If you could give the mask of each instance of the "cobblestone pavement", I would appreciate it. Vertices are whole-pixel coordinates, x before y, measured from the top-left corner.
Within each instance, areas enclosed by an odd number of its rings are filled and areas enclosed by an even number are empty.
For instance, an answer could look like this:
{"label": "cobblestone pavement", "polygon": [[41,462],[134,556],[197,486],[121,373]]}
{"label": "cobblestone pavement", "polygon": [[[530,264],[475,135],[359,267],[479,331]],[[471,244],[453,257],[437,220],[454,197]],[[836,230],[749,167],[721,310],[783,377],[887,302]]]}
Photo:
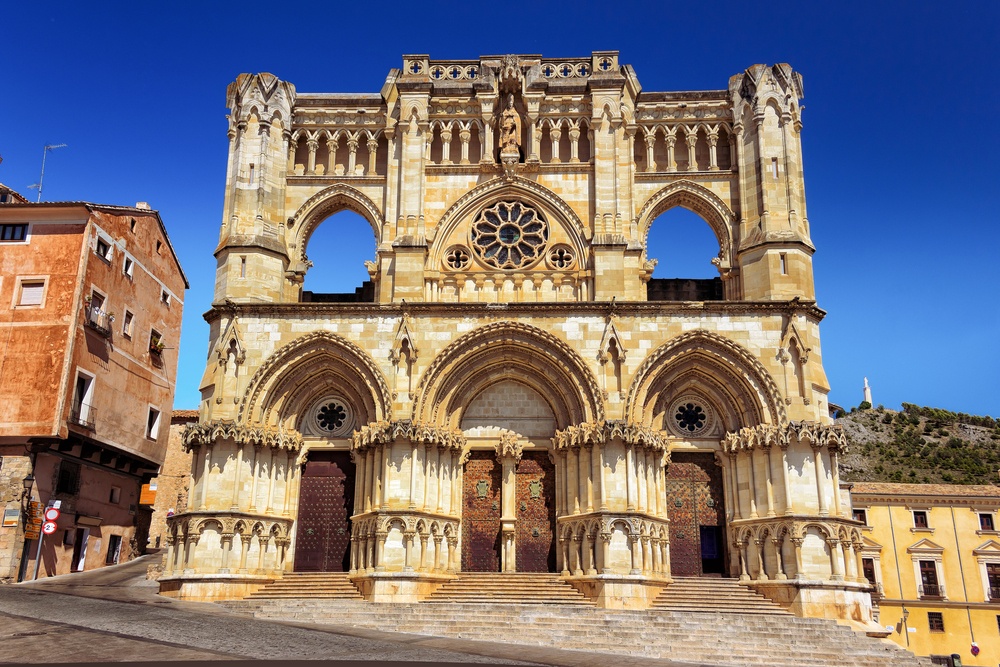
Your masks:
{"label": "cobblestone pavement", "polygon": [[304,625],[257,620],[234,614],[212,604],[177,601],[157,595],[157,585],[144,579],[150,556],[131,562],[90,572],[54,577],[31,583],[0,586],[0,662],[22,664],[77,662],[216,661],[278,660],[282,661],[427,662],[442,664],[470,664],[474,663],[603,666],[613,661],[617,667],[668,665],[675,667],[697,667],[693,664],[498,643],[428,637],[340,626],[333,618],[330,625]]}

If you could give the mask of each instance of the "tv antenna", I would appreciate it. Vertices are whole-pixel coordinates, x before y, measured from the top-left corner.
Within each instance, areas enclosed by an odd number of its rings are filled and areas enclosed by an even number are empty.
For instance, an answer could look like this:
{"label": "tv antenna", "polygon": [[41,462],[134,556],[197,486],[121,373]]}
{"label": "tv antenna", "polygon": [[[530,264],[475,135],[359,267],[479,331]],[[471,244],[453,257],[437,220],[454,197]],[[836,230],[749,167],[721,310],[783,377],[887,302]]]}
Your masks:
{"label": "tv antenna", "polygon": [[65,147],[68,145],[63,143],[64,144],[50,145],[48,144],[44,146],[43,153],[43,158],[39,183],[27,186],[30,189],[38,189],[37,203],[41,201],[46,157],[49,151],[59,148]]}

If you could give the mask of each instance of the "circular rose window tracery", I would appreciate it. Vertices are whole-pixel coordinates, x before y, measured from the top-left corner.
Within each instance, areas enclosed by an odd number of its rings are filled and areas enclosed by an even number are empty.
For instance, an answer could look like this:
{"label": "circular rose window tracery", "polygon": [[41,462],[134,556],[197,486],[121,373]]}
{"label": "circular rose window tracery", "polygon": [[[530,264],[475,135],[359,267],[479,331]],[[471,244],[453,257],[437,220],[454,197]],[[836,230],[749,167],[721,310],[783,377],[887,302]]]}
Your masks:
{"label": "circular rose window tracery", "polygon": [[666,418],[668,428],[679,435],[691,437],[706,435],[713,430],[714,422],[714,414],[711,408],[698,396],[688,395],[675,400],[667,413]]}
{"label": "circular rose window tracery", "polygon": [[491,266],[501,269],[517,269],[531,265],[542,257],[548,238],[548,230],[546,222],[540,213],[533,208],[521,202],[513,201],[498,202],[481,211],[473,223],[471,233],[472,245],[479,259]]}
{"label": "circular rose window tracery", "polygon": [[318,435],[334,437],[341,437],[350,433],[354,427],[354,418],[353,411],[348,403],[338,396],[329,396],[316,403],[311,410],[311,426],[309,430]]}

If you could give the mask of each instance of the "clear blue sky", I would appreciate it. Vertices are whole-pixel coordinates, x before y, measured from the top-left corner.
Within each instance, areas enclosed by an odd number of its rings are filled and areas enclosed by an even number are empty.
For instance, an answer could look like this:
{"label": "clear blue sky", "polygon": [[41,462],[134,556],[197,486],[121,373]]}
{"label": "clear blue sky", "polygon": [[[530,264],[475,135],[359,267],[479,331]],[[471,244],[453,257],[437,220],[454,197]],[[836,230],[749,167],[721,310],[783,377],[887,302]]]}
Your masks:
{"label": "clear blue sky", "polygon": [[[378,92],[390,68],[400,66],[402,53],[429,53],[436,58],[474,58],[484,54],[537,53],[552,57],[585,55],[594,50],[618,49],[646,90],[725,89],[729,77],[754,63],[788,62],[805,77],[803,140],[808,214],[817,251],[814,262],[819,305],[830,313],[821,326],[823,361],[832,387],[831,400],[849,407],[861,401],[862,377],[868,375],[876,402],[896,409],[902,401],[1000,417],[997,274],[1000,227],[996,111],[1000,106],[1000,2],[952,2],[726,3],[659,2],[487,3],[239,3],[11,2],[3,10],[0,112],[0,181],[33,198],[44,144],[69,144],[48,156],[44,200],[86,200],[119,205],[147,201],[161,213],[192,286],[186,297],[176,408],[195,408],[207,351],[207,326],[201,316],[211,303],[227,156],[225,88],[240,72],[270,71],[305,92]],[[696,225],[689,246],[704,266],[703,230]],[[328,277],[332,289],[356,285],[364,275],[358,270],[346,278]],[[663,223],[688,228],[682,215]],[[370,239],[360,243],[368,259]]]}

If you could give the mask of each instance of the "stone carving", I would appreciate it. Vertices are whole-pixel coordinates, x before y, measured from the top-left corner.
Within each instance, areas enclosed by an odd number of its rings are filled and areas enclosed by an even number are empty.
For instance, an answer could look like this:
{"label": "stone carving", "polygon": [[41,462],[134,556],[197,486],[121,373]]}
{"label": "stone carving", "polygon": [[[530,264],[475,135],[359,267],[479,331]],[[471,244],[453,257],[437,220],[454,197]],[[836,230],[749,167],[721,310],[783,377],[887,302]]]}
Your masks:
{"label": "stone carving", "polygon": [[187,427],[182,437],[183,446],[187,452],[194,446],[214,444],[217,440],[229,439],[238,444],[250,444],[294,451],[298,451],[302,445],[302,438],[298,432],[288,429],[279,429],[271,426],[261,425],[250,426],[237,424],[229,421],[215,421],[203,423],[193,424]]}
{"label": "stone carving", "polygon": [[502,459],[508,457],[513,458],[515,462],[520,461],[523,449],[518,435],[510,431],[504,431],[500,434],[500,438],[496,445],[496,454],[498,459]]}
{"label": "stone carving", "polygon": [[501,113],[499,121],[498,144],[502,155],[509,154],[519,154],[521,142],[521,121],[520,116],[514,106],[514,98],[513,94],[509,94],[507,100],[507,105]]}

